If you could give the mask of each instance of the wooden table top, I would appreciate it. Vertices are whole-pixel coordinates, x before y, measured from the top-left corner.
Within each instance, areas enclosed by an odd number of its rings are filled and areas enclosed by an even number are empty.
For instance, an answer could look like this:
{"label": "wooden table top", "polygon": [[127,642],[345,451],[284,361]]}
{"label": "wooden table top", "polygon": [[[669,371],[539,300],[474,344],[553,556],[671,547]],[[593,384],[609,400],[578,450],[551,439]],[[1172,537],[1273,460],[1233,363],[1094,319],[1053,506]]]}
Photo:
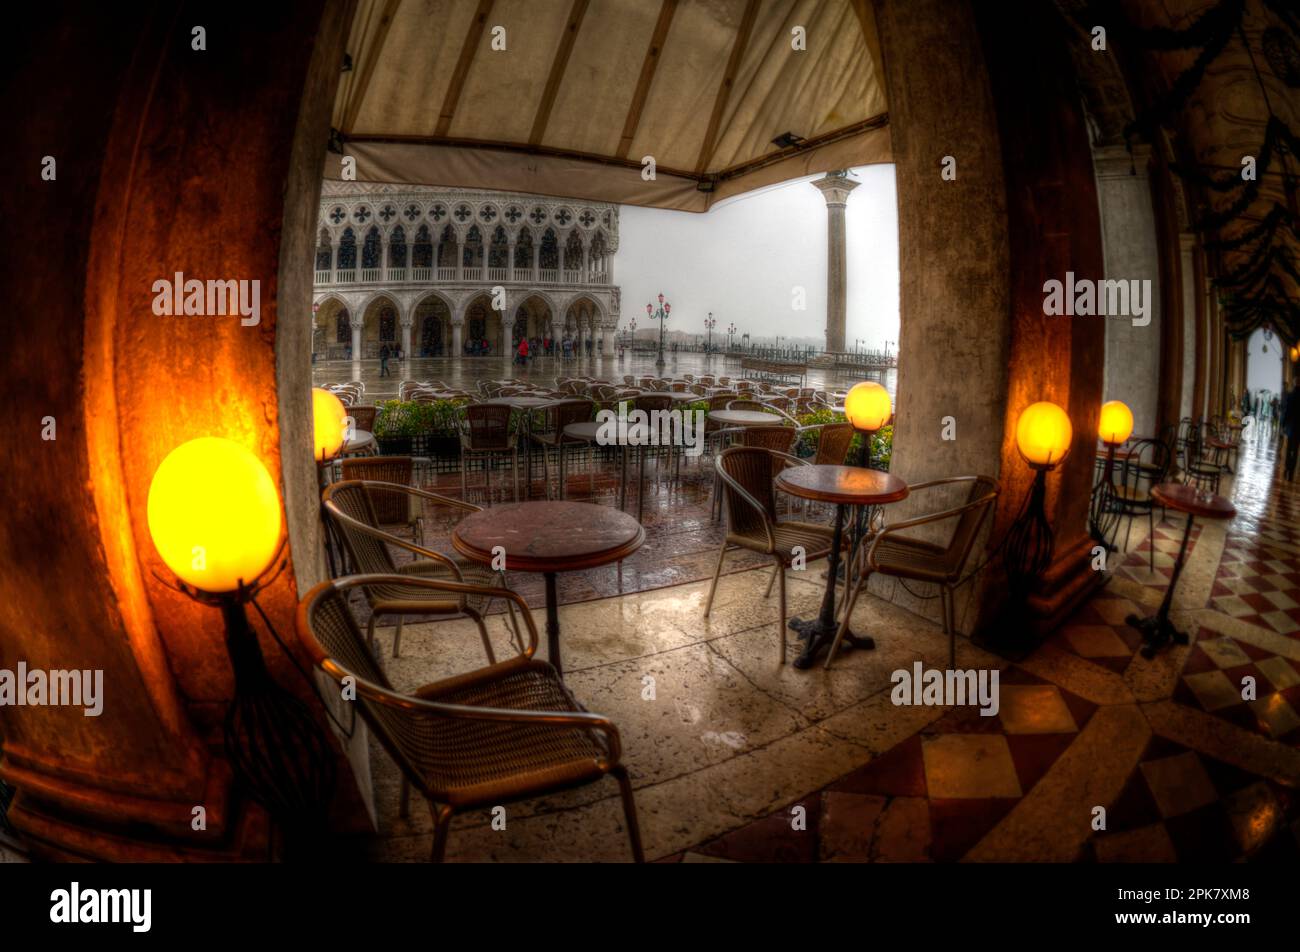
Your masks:
{"label": "wooden table top", "polygon": [[1236,515],[1236,510],[1232,503],[1224,497],[1211,493],[1201,493],[1195,486],[1176,483],[1162,483],[1152,488],[1151,495],[1161,505],[1199,517],[1221,519],[1230,518]]}
{"label": "wooden table top", "polygon": [[526,396],[517,396],[492,398],[483,403],[498,405],[507,405],[513,407],[526,409],[531,408],[539,408],[560,402],[556,399],[548,397]]}
{"label": "wooden table top", "polygon": [[[622,439],[618,439],[619,431],[616,420],[613,430],[616,439],[608,445],[641,445],[647,443],[651,430],[650,425],[643,423],[628,424],[622,431]],[[598,421],[584,421],[566,425],[564,429],[564,436],[577,440],[596,441],[604,424]]]}
{"label": "wooden table top", "polygon": [[777,414],[748,410],[720,410],[709,413],[709,419],[714,422],[726,425],[739,426],[754,426],[781,425],[785,419]]}
{"label": "wooden table top", "polygon": [[903,500],[909,495],[910,488],[904,480],[894,474],[853,466],[822,464],[812,464],[804,466],[792,466],[780,472],[776,479],[777,488],[792,495],[819,501],[851,505],[865,505],[891,503]]}
{"label": "wooden table top", "polygon": [[452,544],[459,553],[478,562],[491,564],[493,547],[500,546],[504,549],[507,571],[548,572],[579,570],[619,561],[638,549],[646,539],[644,529],[634,517],[609,506],[567,501],[534,501],[501,505],[470,514],[458,523],[452,534]]}

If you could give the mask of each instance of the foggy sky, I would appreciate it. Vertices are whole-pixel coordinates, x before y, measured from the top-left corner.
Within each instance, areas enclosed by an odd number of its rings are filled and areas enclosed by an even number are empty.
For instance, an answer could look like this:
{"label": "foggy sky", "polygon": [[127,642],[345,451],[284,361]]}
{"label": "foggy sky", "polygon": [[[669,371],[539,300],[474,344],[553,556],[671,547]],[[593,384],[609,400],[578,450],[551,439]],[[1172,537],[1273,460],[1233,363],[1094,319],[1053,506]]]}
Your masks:
{"label": "foggy sky", "polygon": [[[656,324],[646,320],[644,307],[662,291],[673,307],[668,330],[705,333],[703,322],[710,309],[717,321],[715,341],[731,321],[752,337],[812,337],[825,342],[827,210],[821,192],[807,183],[820,174],[729,199],[703,214],[630,206],[620,207],[620,247],[614,258],[614,280],[622,289],[622,328],[635,316],[638,331]],[[857,337],[874,349],[898,340],[898,280],[897,215],[893,165],[876,165],[853,169],[850,176],[861,184],[849,196],[846,212],[848,297],[846,347],[851,350]],[[806,288],[806,311],[793,310],[791,289],[798,284]]]}

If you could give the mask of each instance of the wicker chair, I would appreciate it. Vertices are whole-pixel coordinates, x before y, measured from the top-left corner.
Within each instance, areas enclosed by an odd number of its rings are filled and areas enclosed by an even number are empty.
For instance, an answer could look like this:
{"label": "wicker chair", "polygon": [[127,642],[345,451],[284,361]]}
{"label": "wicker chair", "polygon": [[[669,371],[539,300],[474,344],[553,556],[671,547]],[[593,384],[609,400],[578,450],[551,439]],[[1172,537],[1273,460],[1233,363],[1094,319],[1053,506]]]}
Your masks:
{"label": "wicker chair", "polygon": [[[965,503],[886,526],[877,533],[869,546],[863,546],[861,569],[843,609],[844,614],[824,665],[829,668],[847,630],[854,605],[873,573],[918,581],[932,582],[940,586],[944,631],[950,638],[950,667],[955,666],[955,640],[956,634],[954,592],[982,525],[998,496],[1000,489],[998,481],[989,476],[959,476],[920,483],[910,487],[911,495],[934,487],[970,484]],[[945,521],[956,518],[957,523],[946,546],[897,534],[905,530]]]}
{"label": "wicker chair", "polygon": [[745,399],[731,399],[726,404],[725,409],[730,410],[763,412],[767,409],[766,405],[760,401]]}
{"label": "wicker chair", "polygon": [[546,408],[545,412],[547,424],[544,430],[531,432],[530,439],[542,447],[544,481],[548,500],[551,496],[549,473],[549,461],[550,451],[553,447],[558,454],[557,471],[559,485],[558,498],[565,499],[564,451],[566,446],[584,444],[586,440],[577,440],[564,435],[564,428],[570,424],[592,420],[593,402],[585,399],[567,400]]}
{"label": "wicker chair", "polygon": [[779,582],[779,611],[780,663],[786,662],[786,604],[785,571],[794,561],[796,547],[802,547],[804,559],[809,562],[829,555],[832,545],[833,531],[831,527],[793,521],[777,521],[772,474],[774,461],[778,459],[790,465],[806,465],[805,461],[789,455],[754,447],[732,447],[722,451],[715,464],[724,486],[727,499],[727,533],[721,548],[704,609],[705,618],[709,615],[725,555],[729,548],[738,547],[769,555],[775,563],[776,578]]}
{"label": "wicker chair", "polygon": [[[633,859],[644,862],[633,792],[626,768],[621,763],[621,740],[616,726],[603,716],[585,711],[549,663],[534,659],[538,635],[526,603],[514,592],[427,578],[413,580],[387,574],[354,577],[320,583],[304,596],[297,613],[297,637],[316,666],[341,685],[353,685],[359,712],[403,774],[399,812],[407,817],[412,784],[427,801],[435,826],[430,860],[443,862],[452,817],[457,812],[531,798],[613,776],[619,784]],[[364,643],[346,600],[351,587],[378,588],[396,584],[416,586],[429,597],[453,602],[498,595],[520,609],[530,636],[517,657],[422,687],[409,695],[396,692]]]}
{"label": "wicker chair", "polygon": [[833,423],[821,425],[816,452],[813,463],[818,464],[844,465],[856,431],[851,423]]}
{"label": "wicker chair", "polygon": [[470,459],[484,457],[486,492],[489,499],[491,495],[491,470],[493,457],[510,456],[513,481],[513,500],[518,500],[518,455],[514,434],[510,431],[511,407],[501,404],[469,404],[463,409],[461,443],[461,484],[462,498],[467,497],[467,470]]}
{"label": "wicker chair", "polygon": [[373,428],[378,407],[371,405],[354,405],[348,408],[348,416],[352,417],[355,430],[371,432]]}
{"label": "wicker chair", "polygon": [[1204,428],[1201,422],[1184,419],[1182,426],[1184,434],[1180,440],[1182,453],[1181,466],[1184,476],[1184,482],[1218,493],[1220,481],[1225,470],[1224,466],[1205,458]]}
{"label": "wicker chair", "polygon": [[[408,528],[417,544],[423,545],[422,508],[419,497],[403,492],[394,492],[377,489],[369,494],[376,519],[375,526],[387,529],[396,526]],[[362,481],[395,484],[405,487],[413,486],[414,461],[411,457],[397,456],[346,458],[342,460],[342,480],[347,481]]]}
{"label": "wicker chair", "polygon": [[[480,507],[423,490],[397,484],[355,480],[332,483],[323,494],[323,506],[342,537],[353,564],[359,573],[398,576],[409,581],[421,578],[446,578],[505,589],[504,573],[495,573],[480,563],[447,556],[381,530],[375,506],[375,495],[401,493],[468,512],[480,511]],[[492,599],[444,598],[418,586],[395,583],[363,590],[371,611],[366,638],[373,651],[375,643],[374,631],[379,615],[398,615],[393,648],[393,656],[398,657],[405,616],[465,614],[477,624],[489,663],[496,661],[483,619]],[[398,567],[386,546],[395,545],[422,558]],[[512,605],[507,601],[511,624],[516,637],[520,636]]]}
{"label": "wicker chair", "polygon": [[[779,425],[736,428],[721,432],[734,438],[732,445],[760,448],[772,451],[776,454],[772,462],[772,474],[773,478],[788,465],[785,460],[789,455],[797,435],[796,429]],[[720,473],[715,469],[713,493],[711,508],[711,517],[715,519],[721,518],[722,508],[722,483]]]}

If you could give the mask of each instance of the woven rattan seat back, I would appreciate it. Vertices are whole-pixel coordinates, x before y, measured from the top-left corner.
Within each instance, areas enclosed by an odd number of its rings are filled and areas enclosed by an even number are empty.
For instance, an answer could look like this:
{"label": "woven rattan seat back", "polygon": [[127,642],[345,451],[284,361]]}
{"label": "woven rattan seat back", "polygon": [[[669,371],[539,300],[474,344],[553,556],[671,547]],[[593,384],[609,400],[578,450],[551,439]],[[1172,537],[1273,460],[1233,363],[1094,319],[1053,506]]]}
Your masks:
{"label": "woven rattan seat back", "polygon": [[[365,480],[391,483],[408,486],[412,484],[413,462],[411,457],[393,456],[347,458],[342,461],[342,480]],[[404,493],[379,489],[371,489],[366,491],[378,525],[390,525],[409,522],[411,518],[411,497]]]}
{"label": "woven rattan seat back", "polygon": [[510,431],[509,427],[512,410],[510,406],[502,404],[472,404],[465,407],[465,417],[467,425],[467,438],[470,448],[475,450],[506,449],[510,448]]}

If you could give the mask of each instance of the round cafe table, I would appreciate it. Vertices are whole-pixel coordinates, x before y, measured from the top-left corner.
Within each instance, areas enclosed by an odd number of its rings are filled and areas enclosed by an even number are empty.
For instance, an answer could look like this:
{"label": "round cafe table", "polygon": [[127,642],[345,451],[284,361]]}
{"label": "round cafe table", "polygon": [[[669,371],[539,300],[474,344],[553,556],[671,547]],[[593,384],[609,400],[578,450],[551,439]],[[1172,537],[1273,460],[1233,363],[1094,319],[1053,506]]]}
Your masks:
{"label": "round cafe table", "polygon": [[546,623],[549,661],[562,676],[556,578],[558,572],[581,570],[621,561],[641,546],[646,536],[638,520],[612,507],[569,501],[533,501],[496,506],[468,515],[457,524],[452,535],[453,548],[469,559],[491,565],[495,547],[504,550],[506,571],[543,573],[545,579]]}
{"label": "round cafe table", "polygon": [[717,410],[709,413],[708,419],[724,426],[738,427],[780,425],[784,423],[784,418],[776,414],[750,410]]}
{"label": "round cafe table", "polygon": [[1164,507],[1186,513],[1187,518],[1179,551],[1165,596],[1155,616],[1142,617],[1130,613],[1125,622],[1140,632],[1145,643],[1140,653],[1149,660],[1167,643],[1187,644],[1189,640],[1187,634],[1176,629],[1169,619],[1169,613],[1175,589],[1183,568],[1190,534],[1195,518],[1228,519],[1236,515],[1236,509],[1228,499],[1214,493],[1199,491],[1195,486],[1176,483],[1161,483],[1151,489],[1152,499]]}
{"label": "round cafe table", "polygon": [[[818,616],[809,620],[792,619],[788,624],[806,643],[794,664],[796,668],[807,669],[813,665],[818,654],[833,642],[837,629],[835,601],[845,507],[888,504],[906,499],[910,491],[908,484],[897,475],[855,466],[811,464],[786,468],[776,478],[776,488],[791,495],[836,505],[833,534],[827,574],[827,585]],[[845,642],[851,646],[869,649],[875,646],[873,639],[846,631]]]}

